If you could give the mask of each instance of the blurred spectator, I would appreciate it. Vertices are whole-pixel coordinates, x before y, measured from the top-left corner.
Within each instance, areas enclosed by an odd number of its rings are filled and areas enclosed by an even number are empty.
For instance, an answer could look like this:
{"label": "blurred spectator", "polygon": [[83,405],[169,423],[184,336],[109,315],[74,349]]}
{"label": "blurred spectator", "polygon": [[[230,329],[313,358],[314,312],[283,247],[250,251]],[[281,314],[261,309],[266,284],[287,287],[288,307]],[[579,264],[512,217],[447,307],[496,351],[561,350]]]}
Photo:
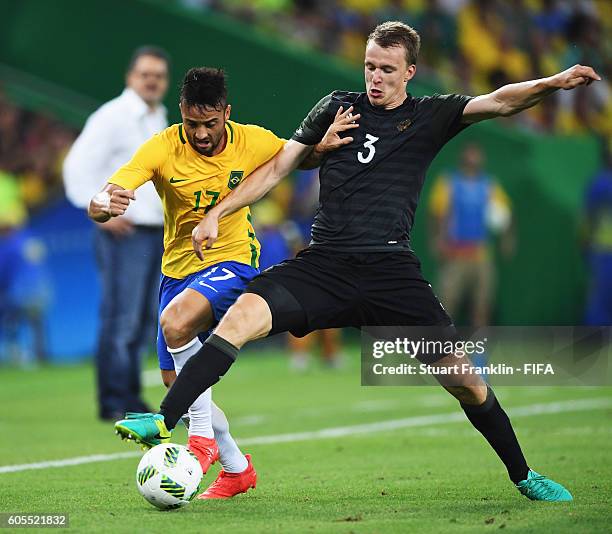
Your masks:
{"label": "blurred spectator", "polygon": [[327,367],[331,369],[341,368],[344,363],[345,357],[342,351],[341,329],[326,329],[313,332],[301,338],[294,337],[289,333],[289,346],[291,353],[290,367],[296,371],[304,371],[308,368],[313,350],[313,345],[318,344],[320,349],[321,362]]}
{"label": "blurred spectator", "polygon": [[604,166],[594,177],[587,189],[585,202],[586,220],[586,241],[590,274],[590,284],[585,321],[587,325],[597,326],[612,325],[612,151],[609,145],[604,150]]}
{"label": "blurred spectator", "polygon": [[[23,364],[28,363],[33,359],[40,361],[45,359],[46,346],[45,341],[44,314],[50,299],[50,289],[44,265],[44,247],[41,242],[28,234],[23,228],[27,219],[26,208],[20,193],[17,177],[6,172],[0,171],[0,353]],[[27,341],[23,342],[24,336]]]}
{"label": "blurred spectator", "polygon": [[[157,324],[157,307],[161,258],[163,247],[163,214],[160,201],[152,183],[147,183],[138,190],[136,201],[131,204],[125,215],[96,226],[95,244],[101,283],[100,325],[96,355],[99,415],[103,420],[114,420],[122,417],[125,411],[145,412],[150,411],[141,398],[141,358],[144,348],[152,345]],[[126,73],[126,87],[122,94],[104,105],[91,116],[66,158],[64,165],[64,178],[67,198],[77,207],[87,209],[91,198],[98,193],[112,174],[130,159],[142,143],[167,126],[166,109],[161,103],[168,89],[169,60],[166,52],[156,47],[144,46],[134,52]]]}
{"label": "blurred spectator", "polygon": [[47,204],[53,199],[61,196],[63,190],[60,170],[64,155],[74,138],[74,134],[72,130],[47,115],[21,109],[10,102],[0,91],[0,170],[13,176],[26,211],[32,212]]}
{"label": "blurred spectator", "polygon": [[483,170],[484,156],[479,146],[471,144],[463,149],[460,168],[439,177],[434,187],[430,202],[432,221],[434,252],[441,264],[439,285],[441,301],[451,316],[458,317],[464,298],[470,298],[470,326],[489,326],[495,276],[490,247],[491,232],[502,232],[502,250],[509,255],[512,250],[510,199],[490,175]]}
{"label": "blurred spectator", "polygon": [[557,0],[542,0],[540,10],[534,14],[533,19],[537,29],[546,35],[553,36],[559,36],[564,34],[569,20],[569,13],[566,7],[562,7]]}
{"label": "blurred spectator", "polygon": [[286,214],[277,201],[271,196],[263,199],[253,206],[253,219],[256,226],[257,237],[261,245],[261,250],[259,262],[260,270],[264,270],[294,256],[296,248],[296,243],[301,242],[299,232],[294,222],[285,218]]}
{"label": "blurred spectator", "polygon": [[61,182],[58,170],[65,151],[73,139],[73,131],[45,114],[22,109],[10,102],[0,87],[0,354],[22,363],[44,359],[46,354],[45,315],[52,295],[45,264],[45,248],[43,243],[25,229],[29,214],[39,209],[61,194]]}
{"label": "blurred spectator", "polygon": [[390,0],[390,1],[380,6],[375,12],[376,24],[391,20],[396,20],[402,22],[411,26],[415,26],[415,22],[416,18],[415,15],[408,12],[404,6],[404,0]]}
{"label": "blurred spectator", "polygon": [[21,133],[22,127],[21,114],[17,107],[13,106],[2,97],[0,100],[0,168],[11,171],[15,170],[22,161],[19,161],[22,151]]}
{"label": "blurred spectator", "polygon": [[319,194],[320,187],[319,180],[319,173],[317,168],[308,170],[300,170],[296,171],[293,187],[293,192],[289,209],[289,215],[296,224],[299,230],[300,238],[299,249],[303,248],[310,242],[311,236],[311,228],[316,210],[318,206]]}
{"label": "blurred spectator", "polygon": [[[457,54],[457,30],[455,18],[443,10],[439,1],[434,0],[427,3],[427,7],[416,21],[406,22],[428,37],[422,41],[422,43],[420,55],[425,64],[433,68],[438,68],[449,62],[454,61]],[[393,18],[388,18],[385,20],[393,20]]]}

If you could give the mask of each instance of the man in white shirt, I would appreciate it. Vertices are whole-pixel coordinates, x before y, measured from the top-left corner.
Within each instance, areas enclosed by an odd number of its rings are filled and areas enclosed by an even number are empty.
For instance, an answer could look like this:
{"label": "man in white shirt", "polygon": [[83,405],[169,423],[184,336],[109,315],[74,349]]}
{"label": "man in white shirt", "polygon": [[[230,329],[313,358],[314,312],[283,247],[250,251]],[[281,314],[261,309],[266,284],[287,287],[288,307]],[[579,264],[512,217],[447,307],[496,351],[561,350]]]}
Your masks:
{"label": "man in white shirt", "polygon": [[[161,257],[163,246],[163,213],[161,204],[152,182],[138,189],[137,200],[131,204],[126,214],[97,225],[95,233],[95,246],[101,281],[102,298],[96,358],[99,416],[105,420],[114,420],[126,411],[149,411],[140,397],[141,352],[152,339],[155,331]],[[169,58],[166,52],[156,47],[144,46],[134,52],[126,73],[126,87],[121,95],[105,104],[91,115],[64,161],[64,181],[67,198],[77,207],[87,209],[91,199],[119,167],[129,161],[139,146],[154,134],[167,127],[166,110],[162,103],[168,87]]]}

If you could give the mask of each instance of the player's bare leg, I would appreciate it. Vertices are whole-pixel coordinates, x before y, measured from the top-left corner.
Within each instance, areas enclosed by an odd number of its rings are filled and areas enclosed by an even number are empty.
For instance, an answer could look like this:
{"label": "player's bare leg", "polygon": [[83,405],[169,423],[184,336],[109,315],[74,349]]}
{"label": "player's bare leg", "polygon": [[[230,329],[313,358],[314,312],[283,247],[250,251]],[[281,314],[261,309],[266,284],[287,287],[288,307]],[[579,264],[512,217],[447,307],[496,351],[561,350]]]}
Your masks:
{"label": "player's bare leg", "polygon": [[288,343],[291,354],[291,368],[299,372],[307,370],[310,358],[310,353],[312,346],[315,342],[319,342],[320,346],[322,362],[330,368],[336,369],[342,366],[344,357],[341,350],[341,333],[340,329],[331,328],[312,332],[304,336],[299,338],[289,334]]}
{"label": "player's bare leg", "polygon": [[266,337],[272,328],[272,315],[268,304],[265,299],[258,295],[253,293],[244,293],[239,297],[234,305],[230,307],[228,311],[215,330],[214,334],[224,339],[238,349],[249,341]]}

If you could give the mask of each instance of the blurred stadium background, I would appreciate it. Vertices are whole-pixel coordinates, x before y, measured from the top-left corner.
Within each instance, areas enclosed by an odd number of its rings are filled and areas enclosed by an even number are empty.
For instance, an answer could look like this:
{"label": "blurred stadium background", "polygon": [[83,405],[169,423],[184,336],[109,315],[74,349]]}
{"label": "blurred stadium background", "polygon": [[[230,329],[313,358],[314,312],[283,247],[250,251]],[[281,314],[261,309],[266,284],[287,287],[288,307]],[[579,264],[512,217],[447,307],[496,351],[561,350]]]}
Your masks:
{"label": "blurred stadium background", "polygon": [[[0,362],[29,362],[39,356],[53,362],[76,361],[91,356],[97,324],[98,292],[91,238],[92,226],[83,212],[70,206],[62,192],[61,161],[91,111],[123,90],[126,62],[135,47],[148,43],[164,47],[172,56],[171,89],[166,100],[170,122],[178,122],[177,89],[184,70],[195,65],[221,66],[228,72],[234,121],[259,123],[287,138],[316,100],[336,87],[360,91],[364,83],[361,64],[365,36],[377,22],[396,18],[417,27],[424,39],[416,80],[408,89],[416,95],[438,92],[482,93],[509,82],[549,75],[579,62],[594,66],[605,82],[568,93],[558,93],[527,113],[470,128],[446,148],[432,165],[412,240],[429,279],[436,280],[437,266],[428,242],[426,204],[434,177],[457,164],[459,153],[467,141],[479,144],[487,157],[486,168],[502,185],[512,201],[516,238],[515,253],[507,261],[498,261],[498,281],[492,323],[506,325],[582,325],[589,282],[587,259],[582,232],[585,215],[585,192],[592,177],[605,166],[602,147],[609,148],[612,135],[612,100],[610,96],[612,3],[607,0],[594,1],[532,0],[332,0],[130,0],[78,1],[0,0],[0,213],[1,239],[12,232],[22,232],[27,245],[21,264],[9,250],[0,255]],[[267,242],[275,243],[273,251],[291,250],[312,209],[309,176],[293,176],[255,209],[265,256]],[[11,287],[5,287],[10,269],[20,272]]]}

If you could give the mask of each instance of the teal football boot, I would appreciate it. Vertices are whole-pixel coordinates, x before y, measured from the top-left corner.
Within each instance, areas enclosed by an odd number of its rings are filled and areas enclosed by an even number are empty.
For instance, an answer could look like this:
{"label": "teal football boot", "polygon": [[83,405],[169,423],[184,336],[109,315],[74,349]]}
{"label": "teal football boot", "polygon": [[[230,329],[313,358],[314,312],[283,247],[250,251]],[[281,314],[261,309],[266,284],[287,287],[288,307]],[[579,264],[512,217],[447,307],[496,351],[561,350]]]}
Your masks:
{"label": "teal football boot", "polygon": [[122,439],[132,440],[140,444],[145,448],[150,448],[162,443],[166,443],[170,441],[171,433],[165,426],[164,418],[161,414],[143,413],[128,412],[125,419],[120,420],[115,423],[115,433],[119,435]]}
{"label": "teal football boot", "polygon": [[573,498],[571,494],[565,487],[543,475],[541,475],[530,469],[526,480],[521,481],[516,486],[519,491],[528,498],[532,500],[553,502],[566,501],[572,501]]}

